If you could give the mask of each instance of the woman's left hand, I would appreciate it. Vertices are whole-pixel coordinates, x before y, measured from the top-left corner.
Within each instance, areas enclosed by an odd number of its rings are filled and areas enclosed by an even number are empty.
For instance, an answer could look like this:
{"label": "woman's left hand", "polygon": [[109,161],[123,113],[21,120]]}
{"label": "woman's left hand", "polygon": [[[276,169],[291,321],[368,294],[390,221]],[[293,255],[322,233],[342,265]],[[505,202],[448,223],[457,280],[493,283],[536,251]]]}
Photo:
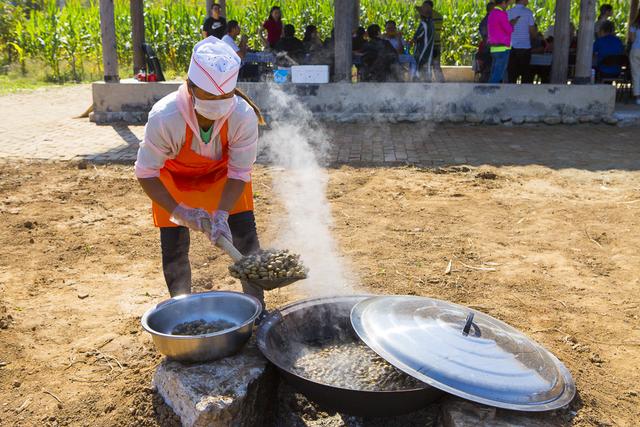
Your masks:
{"label": "woman's left hand", "polygon": [[208,234],[210,241],[215,245],[219,237],[223,236],[232,243],[232,236],[230,228],[228,222],[229,212],[221,210],[216,210],[211,217],[211,229]]}

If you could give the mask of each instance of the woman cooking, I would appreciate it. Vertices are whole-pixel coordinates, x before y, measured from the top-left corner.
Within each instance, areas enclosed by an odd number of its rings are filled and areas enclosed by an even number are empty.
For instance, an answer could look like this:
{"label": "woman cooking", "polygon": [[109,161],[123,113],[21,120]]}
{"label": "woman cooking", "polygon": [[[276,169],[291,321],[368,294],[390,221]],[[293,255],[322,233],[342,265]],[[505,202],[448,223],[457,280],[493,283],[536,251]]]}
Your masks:
{"label": "woman cooking", "polygon": [[[143,140],[138,150],[135,173],[145,193],[151,198],[154,225],[160,228],[163,273],[171,296],[191,293],[191,272],[189,260],[190,230],[206,233],[213,244],[222,236],[233,241],[234,246],[244,255],[260,249],[253,211],[251,174],[257,151],[258,124],[263,122],[258,107],[235,87],[241,60],[229,45],[214,37],[208,37],[194,47],[188,72],[188,81],[175,92],[168,95],[155,104],[150,113]],[[242,282],[243,291],[258,298],[264,304],[262,289],[248,282]]]}

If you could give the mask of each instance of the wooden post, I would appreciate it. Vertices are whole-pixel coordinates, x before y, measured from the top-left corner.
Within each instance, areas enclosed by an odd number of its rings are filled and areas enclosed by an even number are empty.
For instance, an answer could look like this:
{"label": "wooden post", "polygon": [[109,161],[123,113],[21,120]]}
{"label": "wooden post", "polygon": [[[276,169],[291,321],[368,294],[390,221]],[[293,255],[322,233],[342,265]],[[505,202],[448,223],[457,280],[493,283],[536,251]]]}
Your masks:
{"label": "wooden post", "polygon": [[551,79],[551,83],[556,84],[566,84],[567,80],[570,42],[570,0],[556,0],[554,34]]}
{"label": "wooden post", "polygon": [[334,78],[335,81],[347,81],[351,79],[352,56],[352,30],[354,9],[353,4],[353,0],[335,0],[334,5],[334,49],[335,53]]}
{"label": "wooden post", "polygon": [[214,2],[213,0],[206,0],[206,8],[205,19],[210,16],[212,6]]}
{"label": "wooden post", "polygon": [[632,24],[638,13],[640,13],[639,6],[639,1],[637,0],[631,0],[630,7],[629,19],[628,24],[627,40],[629,40],[630,31],[629,31]]}
{"label": "wooden post", "polygon": [[576,84],[586,84],[590,83],[592,65],[593,47],[593,38],[595,22],[595,14],[596,0],[580,0],[580,21],[578,31],[578,36],[576,60],[576,67],[575,76],[573,82]]}
{"label": "wooden post", "polygon": [[117,53],[116,46],[115,26],[114,17],[114,0],[100,0],[99,4],[100,14],[100,22],[102,46],[104,77],[105,82],[119,82]]}
{"label": "wooden post", "polygon": [[145,60],[142,45],[145,41],[144,32],[145,34],[143,7],[144,7],[143,0],[130,0],[130,11],[132,26],[132,38],[133,60],[133,69],[134,75],[141,69],[145,69]]}
{"label": "wooden post", "polygon": [[353,0],[354,6],[353,26],[352,28],[354,32],[360,25],[360,0]]}

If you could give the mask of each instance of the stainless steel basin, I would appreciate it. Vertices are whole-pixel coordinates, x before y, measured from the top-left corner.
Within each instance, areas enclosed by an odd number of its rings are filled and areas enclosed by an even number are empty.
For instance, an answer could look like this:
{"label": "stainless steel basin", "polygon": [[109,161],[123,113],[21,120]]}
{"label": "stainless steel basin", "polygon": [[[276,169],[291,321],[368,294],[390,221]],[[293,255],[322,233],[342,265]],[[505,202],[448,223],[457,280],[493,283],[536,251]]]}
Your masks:
{"label": "stainless steel basin", "polygon": [[[215,360],[237,353],[245,344],[251,336],[255,320],[262,311],[262,306],[256,298],[242,293],[227,291],[213,291],[179,296],[160,303],[146,312],[141,319],[142,327],[152,335],[153,341],[158,351],[169,358],[185,362],[199,362]],[[172,335],[171,331],[179,324],[200,319],[207,321],[223,320],[233,323],[235,327],[215,333],[191,336]]]}

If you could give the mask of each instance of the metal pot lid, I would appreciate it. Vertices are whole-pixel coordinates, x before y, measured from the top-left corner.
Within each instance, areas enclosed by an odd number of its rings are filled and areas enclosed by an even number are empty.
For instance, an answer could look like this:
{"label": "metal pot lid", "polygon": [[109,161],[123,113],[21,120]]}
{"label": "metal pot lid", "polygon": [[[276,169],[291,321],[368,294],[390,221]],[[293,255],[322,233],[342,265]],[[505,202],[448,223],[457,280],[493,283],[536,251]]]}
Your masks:
{"label": "metal pot lid", "polygon": [[502,408],[524,411],[543,411],[557,409],[569,403],[575,395],[575,385],[569,371],[553,354],[517,330],[490,316],[463,306],[435,299],[411,296],[380,296],[367,299],[355,305],[351,312],[351,322],[356,332],[363,341],[378,354],[399,369],[430,385],[457,396],[480,403]]}

